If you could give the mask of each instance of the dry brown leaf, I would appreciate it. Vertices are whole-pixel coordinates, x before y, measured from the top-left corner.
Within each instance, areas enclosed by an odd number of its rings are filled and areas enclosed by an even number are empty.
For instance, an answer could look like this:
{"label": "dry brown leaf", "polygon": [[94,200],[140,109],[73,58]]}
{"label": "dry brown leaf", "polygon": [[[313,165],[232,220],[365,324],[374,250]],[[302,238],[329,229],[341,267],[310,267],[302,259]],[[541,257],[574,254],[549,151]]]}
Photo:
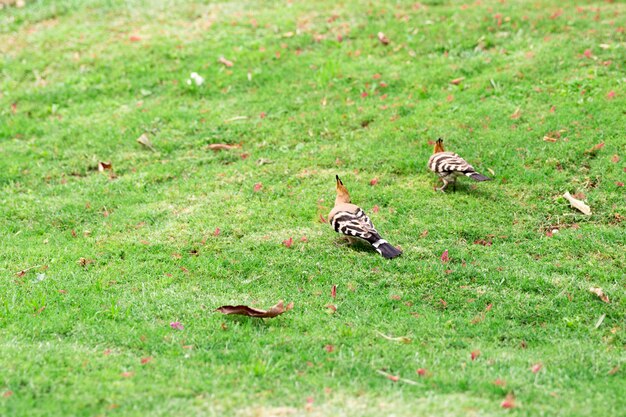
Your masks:
{"label": "dry brown leaf", "polygon": [[515,112],[511,114],[510,119],[511,119],[515,120],[520,118],[521,116],[521,109],[519,107],[514,111]]}
{"label": "dry brown leaf", "polygon": [[579,200],[575,198],[568,192],[567,192],[562,196],[569,201],[571,206],[575,208],[581,212],[586,215],[592,215],[590,207],[580,200]]}
{"label": "dry brown leaf", "polygon": [[231,67],[233,66],[233,62],[227,59],[222,56],[218,60],[218,62],[226,66],[227,67]]}
{"label": "dry brown leaf", "polygon": [[601,287],[590,287],[589,290],[592,293],[598,296],[602,301],[606,303],[610,303],[609,297],[606,295],[604,293]]}
{"label": "dry brown leaf", "polygon": [[147,135],[147,134],[143,133],[137,140],[138,143],[148,148],[153,151],[155,151],[155,149],[151,141]]}
{"label": "dry brown leaf", "polygon": [[606,145],[604,144],[606,143],[602,142],[595,145],[591,148],[585,151],[586,154],[590,154],[594,155]]}
{"label": "dry brown leaf", "polygon": [[98,170],[99,172],[103,172],[106,170],[112,170],[112,166],[111,162],[99,162],[98,165]]}
{"label": "dry brown leaf", "polygon": [[384,45],[388,45],[390,42],[390,41],[385,35],[383,32],[379,32],[377,36],[379,41]]}
{"label": "dry brown leaf", "polygon": [[272,318],[282,314],[287,311],[291,310],[294,306],[293,302],[288,304],[285,308],[283,301],[281,299],[278,303],[267,310],[256,309],[248,306],[242,305],[233,306],[229,305],[221,306],[215,310],[227,315],[234,314],[239,315],[243,315],[251,317],[266,318]]}
{"label": "dry brown leaf", "polygon": [[464,81],[465,78],[463,77],[459,77],[461,78],[457,78],[450,81],[450,83],[454,85],[458,85],[463,81]]}
{"label": "dry brown leaf", "polygon": [[549,142],[556,142],[557,140],[558,139],[548,136],[544,136],[543,139],[544,141]]}
{"label": "dry brown leaf", "polygon": [[215,143],[213,144],[208,144],[207,148],[214,151],[215,152],[223,150],[230,150],[234,149],[241,148],[241,144],[235,144],[233,145],[229,144]]}

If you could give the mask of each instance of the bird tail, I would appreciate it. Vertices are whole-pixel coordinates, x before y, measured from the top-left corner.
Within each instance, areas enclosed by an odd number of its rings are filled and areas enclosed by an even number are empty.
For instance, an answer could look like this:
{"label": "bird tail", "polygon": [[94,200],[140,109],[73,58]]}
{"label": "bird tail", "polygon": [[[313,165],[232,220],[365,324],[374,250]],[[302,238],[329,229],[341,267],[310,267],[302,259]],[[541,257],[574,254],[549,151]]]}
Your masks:
{"label": "bird tail", "polygon": [[469,173],[465,173],[465,175],[475,180],[476,181],[486,181],[491,180],[493,179],[476,172],[467,172]]}
{"label": "bird tail", "polygon": [[385,258],[388,259],[392,259],[402,254],[402,251],[396,248],[390,244],[385,240],[379,237],[376,241],[370,242],[377,252]]}

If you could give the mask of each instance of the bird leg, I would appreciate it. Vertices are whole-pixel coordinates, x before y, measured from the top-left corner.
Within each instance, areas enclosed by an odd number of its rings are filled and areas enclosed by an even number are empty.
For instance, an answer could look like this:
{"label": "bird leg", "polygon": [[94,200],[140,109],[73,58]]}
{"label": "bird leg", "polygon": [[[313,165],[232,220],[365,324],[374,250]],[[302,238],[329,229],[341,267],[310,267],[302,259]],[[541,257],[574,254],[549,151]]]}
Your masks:
{"label": "bird leg", "polygon": [[442,191],[440,192],[445,193],[444,189],[446,188],[449,183],[449,181],[444,178],[442,178],[443,184],[440,188],[436,188],[436,191]]}
{"label": "bird leg", "polygon": [[337,241],[335,243],[337,246],[350,245],[354,244],[357,240],[356,238],[350,236],[344,235]]}

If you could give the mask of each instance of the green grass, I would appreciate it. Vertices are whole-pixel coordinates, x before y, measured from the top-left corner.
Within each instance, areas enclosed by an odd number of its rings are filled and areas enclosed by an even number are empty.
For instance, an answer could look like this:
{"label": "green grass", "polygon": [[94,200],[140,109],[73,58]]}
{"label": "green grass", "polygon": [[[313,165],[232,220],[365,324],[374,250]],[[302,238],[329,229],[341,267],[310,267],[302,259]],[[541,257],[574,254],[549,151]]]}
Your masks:
{"label": "green grass", "polygon": [[[421,8],[410,2],[257,1],[200,3],[132,0],[28,1],[26,7],[0,9],[0,374],[0,416],[345,415],[461,415],[572,416],[625,415],[626,271],[625,192],[626,141],[624,137],[626,5],[620,2],[580,1],[575,5],[556,1],[424,1]],[[327,214],[334,200],[334,176],[339,173],[357,203],[367,211],[385,238],[405,251],[400,258],[388,262],[366,247],[348,247],[318,216]],[[493,169],[495,181],[478,184],[462,179],[455,193],[435,193],[436,178],[424,167],[437,136],[484,174]],[[212,311],[222,304],[248,304],[265,309],[281,299],[294,302],[295,309],[272,320],[226,317]],[[560,196],[566,191],[584,194],[594,214],[583,217]],[[206,148],[209,143],[242,144],[242,149],[214,153]],[[608,305],[589,292],[591,286],[601,287],[611,300]],[[157,150],[144,149],[135,141],[146,132]],[[185,83],[192,71],[206,78],[202,87]],[[499,404],[512,391],[517,407],[505,411]],[[98,161],[111,161],[114,174],[97,172]],[[407,345],[382,338],[380,334],[412,339]],[[392,41],[385,47],[376,38],[381,30]],[[414,382],[391,381],[380,370]],[[606,146],[594,154],[584,152],[602,141]],[[229,69],[216,61],[223,56],[235,64]],[[443,264],[439,257],[446,248],[452,261]],[[169,328],[177,320],[185,330]],[[291,249],[281,242],[293,237]]]}

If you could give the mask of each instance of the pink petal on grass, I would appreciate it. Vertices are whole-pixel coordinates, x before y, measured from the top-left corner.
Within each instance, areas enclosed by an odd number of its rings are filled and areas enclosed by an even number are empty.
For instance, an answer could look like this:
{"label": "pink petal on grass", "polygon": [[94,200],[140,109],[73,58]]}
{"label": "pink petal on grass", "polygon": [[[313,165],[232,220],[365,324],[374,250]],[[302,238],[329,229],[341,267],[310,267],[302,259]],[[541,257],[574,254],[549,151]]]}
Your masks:
{"label": "pink petal on grass", "polygon": [[184,328],[184,327],[181,322],[175,321],[177,322],[171,322],[170,325],[171,328],[177,330],[183,330]]}
{"label": "pink petal on grass", "polygon": [[537,363],[531,367],[531,371],[534,373],[536,373],[540,371],[542,369],[543,365],[541,363]]}
{"label": "pink petal on grass", "polygon": [[440,258],[442,262],[447,263],[445,262],[449,262],[450,258],[449,260],[448,250],[446,249],[442,254]]}
{"label": "pink petal on grass", "polygon": [[218,229],[217,227],[213,233],[214,236],[219,236],[221,231],[220,231],[219,227]]}
{"label": "pink petal on grass", "polygon": [[481,354],[479,350],[475,350],[473,351],[472,351],[470,356],[472,361],[476,360]]}
{"label": "pink petal on grass", "polygon": [[607,93],[607,99],[612,100],[614,97],[615,99],[616,93],[613,91],[609,91],[611,92]]}
{"label": "pink petal on grass", "polygon": [[373,178],[370,182],[371,187],[372,186],[374,186],[378,183],[378,179],[377,178]]}
{"label": "pink petal on grass", "polygon": [[424,368],[420,368],[416,370],[416,373],[420,376],[425,376],[426,374],[426,369]]}
{"label": "pink petal on grass", "polygon": [[259,192],[262,188],[263,187],[262,183],[256,183],[253,188],[254,192]]}
{"label": "pink petal on grass", "polygon": [[586,58],[590,58],[592,57],[592,53],[591,49],[586,49],[583,54]]}
{"label": "pink petal on grass", "polygon": [[379,207],[380,206],[376,205],[372,208],[372,212],[377,213],[379,212]]}
{"label": "pink petal on grass", "polygon": [[283,245],[288,248],[290,248],[292,246],[293,242],[293,238],[290,237],[289,239],[283,241]]}

